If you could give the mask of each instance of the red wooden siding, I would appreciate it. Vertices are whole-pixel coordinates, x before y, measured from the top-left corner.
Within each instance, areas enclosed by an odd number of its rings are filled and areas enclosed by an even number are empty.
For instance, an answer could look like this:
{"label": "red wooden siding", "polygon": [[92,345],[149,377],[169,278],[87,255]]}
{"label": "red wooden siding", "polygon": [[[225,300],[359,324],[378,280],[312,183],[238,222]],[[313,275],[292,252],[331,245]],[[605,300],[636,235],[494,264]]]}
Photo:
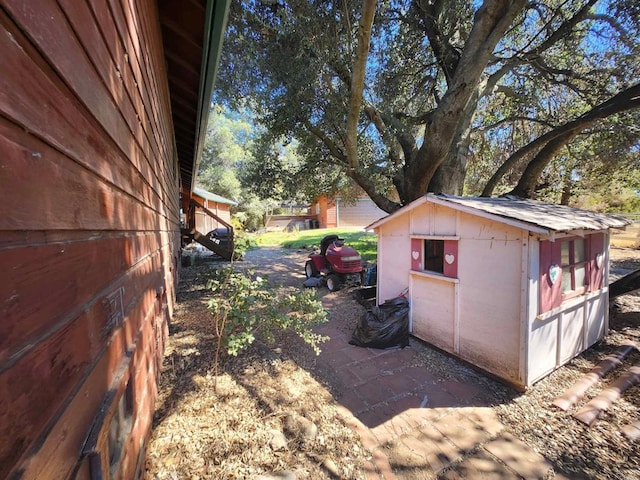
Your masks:
{"label": "red wooden siding", "polygon": [[[192,198],[226,222],[230,223],[231,221],[230,204],[219,203],[213,200],[208,200],[196,194],[192,194]],[[196,229],[201,233],[205,234],[218,227],[224,227],[218,221],[208,215],[200,209],[196,209]]]}
{"label": "red wooden siding", "polygon": [[326,219],[327,228],[333,228],[337,226],[337,207],[335,203],[329,202],[327,204],[327,210]]}
{"label": "red wooden siding", "polygon": [[[316,202],[319,206],[319,213],[317,216],[320,228],[335,228],[337,225],[337,207],[334,201],[329,200],[327,196],[323,195],[316,200]],[[313,212],[315,215],[315,208],[313,208]]]}
{"label": "red wooden siding", "polygon": [[109,458],[104,446],[92,452],[82,450],[90,433],[109,423],[100,413],[109,403],[109,392],[123,392],[128,381],[132,385],[134,410],[131,428],[115,478],[135,478],[151,423],[168,318],[172,312],[180,242],[177,163],[174,153],[173,131],[156,1],[144,0],[58,0],[1,0],[0,5],[0,189],[3,193],[3,213],[0,217],[0,314],[0,477],[66,479],[77,469],[77,478],[90,478],[88,454]]}

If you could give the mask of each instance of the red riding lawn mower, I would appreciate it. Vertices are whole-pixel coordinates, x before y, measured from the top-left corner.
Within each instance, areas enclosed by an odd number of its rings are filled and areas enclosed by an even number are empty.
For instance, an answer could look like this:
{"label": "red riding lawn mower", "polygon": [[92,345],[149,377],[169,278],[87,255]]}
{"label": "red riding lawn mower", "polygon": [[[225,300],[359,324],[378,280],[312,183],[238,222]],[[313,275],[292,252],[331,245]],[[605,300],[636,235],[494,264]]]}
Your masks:
{"label": "red riding lawn mower", "polygon": [[305,263],[305,273],[307,278],[325,276],[327,288],[332,292],[339,290],[343,285],[356,284],[362,284],[363,269],[360,254],[355,249],[344,245],[344,240],[335,235],[328,235],[321,240],[320,247],[320,254],[316,253],[309,255],[310,260]]}

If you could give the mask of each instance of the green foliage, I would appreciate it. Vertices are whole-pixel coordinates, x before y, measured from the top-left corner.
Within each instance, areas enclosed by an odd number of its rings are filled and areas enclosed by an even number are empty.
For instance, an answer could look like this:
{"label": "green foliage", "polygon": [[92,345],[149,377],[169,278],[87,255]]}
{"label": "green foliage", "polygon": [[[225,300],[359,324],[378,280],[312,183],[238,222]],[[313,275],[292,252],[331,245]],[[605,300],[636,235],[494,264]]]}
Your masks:
{"label": "green foliage", "polygon": [[270,199],[260,199],[256,194],[245,191],[240,201],[238,206],[234,211],[234,216],[241,224],[244,230],[251,232],[264,227],[267,210],[276,203]]}
{"label": "green foliage", "polygon": [[208,286],[215,296],[208,302],[208,308],[213,318],[217,337],[216,360],[216,371],[218,365],[220,349],[224,348],[229,355],[236,356],[254,342],[259,331],[266,340],[273,340],[275,331],[287,329],[296,333],[319,354],[320,344],[328,339],[312,331],[312,327],[327,321],[326,312],[312,290],[299,290],[281,293],[269,287],[266,279],[253,275],[252,271],[247,274],[235,271],[232,265],[215,270]]}
{"label": "green foliage", "polygon": [[254,142],[252,151],[253,157],[243,168],[239,174],[244,189],[256,195],[262,199],[272,199],[278,201],[292,201],[302,203],[309,200],[307,183],[312,183],[299,174],[302,162],[299,157],[297,141],[292,142],[285,139],[273,139],[267,135],[263,135]]}
{"label": "green foliage", "polygon": [[262,132],[261,127],[246,115],[239,115],[220,105],[215,105],[209,119],[207,136],[201,161],[198,179],[198,184],[207,190],[238,202],[238,206],[231,208],[232,215],[240,228],[246,231],[255,231],[263,227],[266,214],[283,200],[296,200],[303,203],[307,200],[303,183],[294,171],[299,162],[295,144],[283,140],[274,145],[256,142],[256,137]]}
{"label": "green foliage", "polygon": [[613,212],[628,213],[640,212],[640,164],[633,170],[627,172],[617,169],[606,170],[606,165],[600,165],[592,171],[583,172],[585,178],[574,187],[571,205],[581,208],[609,213]]}
{"label": "green foliage", "polygon": [[246,252],[251,249],[256,247],[257,245],[255,238],[247,234],[243,231],[239,229],[234,229],[234,253],[236,258],[243,258]]}
{"label": "green foliage", "polygon": [[229,199],[238,200],[241,195],[241,185],[235,173],[235,169],[221,165],[215,165],[208,168],[199,175],[197,181],[198,185],[206,190],[217,194]]}
{"label": "green foliage", "polygon": [[255,126],[249,120],[231,112],[219,105],[215,105],[208,119],[207,133],[198,172],[198,184],[207,190],[230,199],[237,200],[241,197],[241,184],[237,174],[244,164],[251,161],[252,157],[251,148],[255,133]]}
{"label": "green foliage", "polygon": [[[637,2],[630,0],[590,2],[586,0],[544,0],[537,2],[473,2],[466,0],[427,2],[412,0],[378,1],[365,82],[365,108],[360,117],[357,143],[360,162],[356,176],[342,155],[346,149],[345,121],[348,110],[352,65],[362,2],[354,0],[264,2],[257,0],[232,3],[216,93],[234,108],[251,106],[264,130],[260,135],[262,153],[250,174],[265,195],[331,193],[345,186],[348,176],[396,205],[399,198],[404,205],[425,191],[418,177],[431,175],[429,165],[438,165],[443,177],[464,178],[469,168],[466,193],[479,193],[497,168],[512,154],[546,132],[573,119],[640,80],[640,34]],[[627,129],[638,140],[637,121],[631,116],[621,114],[584,129],[583,136],[601,133],[599,141],[607,137],[615,150],[633,148],[616,134]],[[473,34],[481,31],[482,10],[517,8],[517,15],[501,37],[495,46]],[[561,195],[567,179],[571,180],[569,163],[549,165],[540,181],[552,197]],[[505,176],[495,194],[508,192],[519,179],[535,151]],[[568,141],[582,167],[593,160],[584,143],[574,138]],[[296,162],[290,163],[281,156],[278,146],[285,139],[296,145]],[[467,93],[469,97],[457,108],[447,109],[444,101]],[[477,60],[485,48],[492,53],[488,61]],[[435,153],[422,155],[416,153],[433,145]],[[444,120],[448,128],[437,132],[438,120]],[[586,178],[576,170],[573,181]],[[455,180],[440,191],[456,187]],[[454,131],[448,142],[442,138]],[[504,18],[502,10],[492,13]],[[446,151],[436,152],[441,143]]]}

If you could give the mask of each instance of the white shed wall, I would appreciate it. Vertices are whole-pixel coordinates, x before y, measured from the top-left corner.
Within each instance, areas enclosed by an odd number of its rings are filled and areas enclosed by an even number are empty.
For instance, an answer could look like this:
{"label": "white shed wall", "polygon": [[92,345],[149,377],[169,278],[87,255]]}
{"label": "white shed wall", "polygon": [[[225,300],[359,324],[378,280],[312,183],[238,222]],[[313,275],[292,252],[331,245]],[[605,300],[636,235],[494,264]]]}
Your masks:
{"label": "white shed wall", "polygon": [[413,335],[449,352],[455,353],[455,344],[456,284],[446,280],[423,277],[412,272],[410,290],[411,324]]}
{"label": "white shed wall", "polygon": [[378,245],[378,263],[377,300],[379,304],[388,299],[397,297],[401,291],[409,286],[410,257],[409,216],[405,215],[391,220],[384,224],[379,232]]}
{"label": "white shed wall", "polygon": [[491,372],[519,384],[520,364],[521,330],[523,325],[521,311],[521,287],[526,274],[522,270],[522,246],[527,237],[525,231],[461,212],[460,229],[458,276],[459,280],[459,356]]}
{"label": "white shed wall", "polygon": [[362,228],[370,224],[387,215],[387,212],[381,210],[370,198],[358,198],[355,204],[344,203],[341,199],[337,199],[337,227],[357,227]]}
{"label": "white shed wall", "polygon": [[[523,325],[521,308],[523,283],[527,277],[523,271],[522,252],[527,233],[520,229],[464,213],[442,206],[425,203],[407,213],[380,226],[378,285],[381,300],[396,295],[406,284],[406,271],[410,279],[411,326],[414,335],[444,350],[456,355],[515,383],[521,383],[521,350]],[[410,235],[423,236],[436,236],[458,238],[458,274],[456,279],[410,271]]]}
{"label": "white shed wall", "polygon": [[419,206],[410,212],[411,222],[411,234],[436,235],[447,235],[451,236],[456,235],[456,212],[449,208],[427,203]]}

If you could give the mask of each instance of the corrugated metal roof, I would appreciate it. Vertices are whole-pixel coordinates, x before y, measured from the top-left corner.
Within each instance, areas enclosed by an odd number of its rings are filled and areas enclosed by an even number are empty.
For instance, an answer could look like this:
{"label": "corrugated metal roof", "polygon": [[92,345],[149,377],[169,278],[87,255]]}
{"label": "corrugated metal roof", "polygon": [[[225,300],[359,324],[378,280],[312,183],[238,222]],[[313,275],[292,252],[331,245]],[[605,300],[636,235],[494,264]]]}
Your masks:
{"label": "corrugated metal roof", "polygon": [[205,190],[199,187],[195,187],[193,190],[193,193],[207,200],[216,201],[214,202],[221,203],[235,206],[239,205],[235,201],[225,198],[221,196]]}
{"label": "corrugated metal roof", "polygon": [[389,220],[407,212],[426,202],[447,206],[454,209],[482,216],[499,222],[506,223],[531,231],[543,234],[549,234],[553,232],[566,232],[584,230],[605,230],[611,228],[622,228],[631,223],[631,221],[619,215],[604,214],[565,206],[546,203],[533,200],[511,197],[488,198],[484,197],[467,197],[430,193],[388,216],[370,225],[365,229],[374,229]]}

